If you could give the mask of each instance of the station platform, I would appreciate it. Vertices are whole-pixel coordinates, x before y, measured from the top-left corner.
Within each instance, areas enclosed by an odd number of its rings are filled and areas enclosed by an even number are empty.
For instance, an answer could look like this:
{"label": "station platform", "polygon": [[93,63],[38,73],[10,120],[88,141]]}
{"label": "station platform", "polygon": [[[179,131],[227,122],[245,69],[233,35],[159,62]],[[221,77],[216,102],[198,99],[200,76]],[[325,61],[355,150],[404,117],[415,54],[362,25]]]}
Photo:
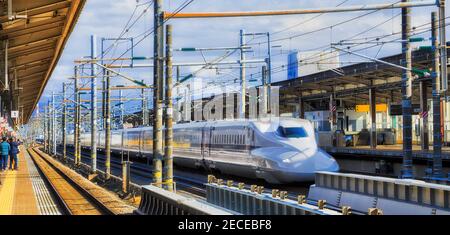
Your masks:
{"label": "station platform", "polygon": [[[321,147],[330,154],[343,154],[366,155],[382,157],[403,157],[403,148],[402,144],[396,144],[394,145],[379,145],[373,150],[370,146],[362,146],[340,147],[329,147],[331,146]],[[433,153],[433,146],[431,145],[429,146],[429,150],[422,150],[420,145],[413,145],[413,158],[423,159],[427,159],[432,157]],[[450,160],[450,147],[442,147],[442,160]]]}
{"label": "station platform", "polygon": [[38,171],[27,151],[22,146],[21,151],[18,155],[18,171],[7,170],[0,173],[0,215],[57,215],[61,214],[55,199],[47,187],[46,183]]}

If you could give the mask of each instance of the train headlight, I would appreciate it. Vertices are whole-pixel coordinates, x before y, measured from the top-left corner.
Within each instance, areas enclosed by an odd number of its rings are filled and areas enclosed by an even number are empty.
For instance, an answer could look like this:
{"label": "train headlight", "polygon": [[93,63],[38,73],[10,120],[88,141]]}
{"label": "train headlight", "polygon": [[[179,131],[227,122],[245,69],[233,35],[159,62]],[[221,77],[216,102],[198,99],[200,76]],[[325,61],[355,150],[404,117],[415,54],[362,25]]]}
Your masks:
{"label": "train headlight", "polygon": [[281,160],[284,162],[282,163],[291,163],[291,159],[288,158],[286,159]]}
{"label": "train headlight", "polygon": [[266,160],[264,159],[259,159],[257,162],[258,167],[267,168],[268,166],[268,164]]}
{"label": "train headlight", "polygon": [[270,160],[264,159],[259,159],[258,162],[258,166],[264,168],[272,168],[277,166],[278,165],[274,162]]}

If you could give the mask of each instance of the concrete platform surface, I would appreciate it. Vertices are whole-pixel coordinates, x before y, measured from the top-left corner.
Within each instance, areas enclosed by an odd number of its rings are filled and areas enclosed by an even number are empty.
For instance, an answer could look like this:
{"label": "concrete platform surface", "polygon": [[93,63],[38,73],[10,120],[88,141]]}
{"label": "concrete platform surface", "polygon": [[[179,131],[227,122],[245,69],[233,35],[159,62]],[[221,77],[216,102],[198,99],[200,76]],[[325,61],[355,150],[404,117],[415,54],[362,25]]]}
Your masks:
{"label": "concrete platform surface", "polygon": [[[355,154],[368,155],[383,156],[402,157],[403,153],[402,149],[403,147],[400,143],[395,145],[379,145],[374,149],[370,148],[370,146],[362,146],[340,147],[329,147],[331,146],[321,147],[321,148],[330,153],[338,153]],[[428,150],[421,150],[421,146],[417,145],[413,145],[413,157],[418,158],[431,158],[433,154],[433,148],[431,145]],[[450,147],[442,147],[442,159],[450,159]]]}

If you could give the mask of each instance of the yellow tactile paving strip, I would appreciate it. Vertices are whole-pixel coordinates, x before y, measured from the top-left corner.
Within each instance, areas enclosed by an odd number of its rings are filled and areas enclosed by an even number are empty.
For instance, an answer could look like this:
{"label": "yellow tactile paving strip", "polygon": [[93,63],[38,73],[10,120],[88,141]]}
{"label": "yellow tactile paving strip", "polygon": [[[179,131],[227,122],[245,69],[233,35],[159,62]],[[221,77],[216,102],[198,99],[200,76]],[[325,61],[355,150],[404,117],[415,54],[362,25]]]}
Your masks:
{"label": "yellow tactile paving strip", "polygon": [[18,171],[12,171],[8,170],[2,173],[0,189],[0,215],[38,215],[39,213],[30,178],[28,171],[28,167],[26,161],[24,161],[23,152],[21,152],[18,157],[19,169]]}
{"label": "yellow tactile paving strip", "polygon": [[6,171],[2,173],[2,184],[0,190],[0,215],[11,215],[12,213],[13,208],[14,196],[16,184],[16,172],[8,171]]}

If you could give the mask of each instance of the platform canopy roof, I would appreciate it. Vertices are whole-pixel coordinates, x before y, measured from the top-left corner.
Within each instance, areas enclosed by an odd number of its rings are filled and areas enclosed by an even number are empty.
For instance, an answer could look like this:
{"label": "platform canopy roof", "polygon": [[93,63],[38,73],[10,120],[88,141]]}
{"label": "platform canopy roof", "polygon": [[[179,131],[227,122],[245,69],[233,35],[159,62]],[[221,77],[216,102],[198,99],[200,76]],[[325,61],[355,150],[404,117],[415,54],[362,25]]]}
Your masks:
{"label": "platform canopy roof", "polygon": [[[62,53],[65,45],[75,25],[85,3],[85,0],[2,0],[0,3],[0,39],[2,42],[3,57],[7,46],[9,79],[12,93],[18,91],[19,101],[19,107],[23,105],[23,114],[24,122],[28,121],[41,96],[48,81],[53,72]],[[18,78],[18,84],[12,82],[14,78]],[[12,8],[8,9],[8,4],[11,4]]]}
{"label": "platform canopy roof", "polygon": [[[280,87],[280,102],[288,106],[293,106],[298,105],[300,98],[309,103],[328,101],[331,94],[334,94],[335,98],[340,99],[351,105],[368,103],[369,97],[369,89],[373,88],[376,92],[378,101],[385,102],[387,98],[393,103],[397,103],[401,102],[401,84],[402,70],[388,65],[375,62],[363,62],[345,66],[334,70],[329,70],[292,79],[274,83],[271,85]],[[418,50],[413,52],[412,57],[414,69],[423,70],[428,70],[432,68],[432,64],[433,54],[428,50]],[[418,102],[419,81],[426,81],[425,88],[431,99],[431,78],[419,78],[413,80],[413,102]],[[379,59],[401,66],[403,57],[401,53]]]}

